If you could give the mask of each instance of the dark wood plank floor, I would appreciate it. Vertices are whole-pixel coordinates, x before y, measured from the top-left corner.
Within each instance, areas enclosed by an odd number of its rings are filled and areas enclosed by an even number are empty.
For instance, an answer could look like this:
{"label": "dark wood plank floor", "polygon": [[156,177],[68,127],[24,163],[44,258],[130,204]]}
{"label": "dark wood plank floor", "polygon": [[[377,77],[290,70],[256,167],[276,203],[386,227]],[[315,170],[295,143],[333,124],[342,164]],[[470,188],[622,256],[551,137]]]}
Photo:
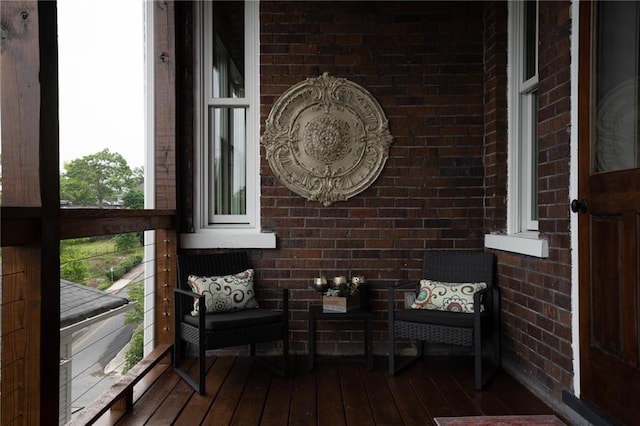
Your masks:
{"label": "dark wood plank floor", "polygon": [[203,396],[196,393],[169,368],[139,397],[132,410],[118,421],[118,413],[107,413],[98,424],[139,425],[318,425],[433,425],[433,417],[444,416],[539,414],[554,414],[553,410],[506,373],[500,372],[482,392],[475,391],[473,385],[473,359],[465,357],[426,357],[395,377],[388,374],[385,357],[376,358],[374,371],[369,371],[364,363],[342,362],[318,363],[314,373],[306,372],[306,357],[296,357],[296,375],[286,380],[272,374],[246,357],[208,357],[207,394]]}

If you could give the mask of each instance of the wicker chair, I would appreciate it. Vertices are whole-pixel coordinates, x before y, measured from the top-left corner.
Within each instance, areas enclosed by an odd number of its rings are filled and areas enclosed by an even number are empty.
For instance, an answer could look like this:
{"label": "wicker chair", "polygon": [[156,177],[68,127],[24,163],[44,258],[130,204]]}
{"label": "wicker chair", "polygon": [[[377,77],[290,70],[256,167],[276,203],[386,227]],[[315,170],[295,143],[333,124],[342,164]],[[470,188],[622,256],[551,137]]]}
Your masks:
{"label": "wicker chair", "polygon": [[[389,347],[389,374],[395,374],[422,356],[425,342],[473,346],[475,374],[475,388],[480,391],[501,365],[500,346],[500,292],[494,281],[494,255],[490,253],[472,252],[426,250],[423,255],[422,279],[455,283],[474,282],[486,282],[487,288],[474,294],[474,313],[466,313],[435,310],[406,308],[404,296],[409,292],[416,292],[420,282],[405,283],[388,289]],[[399,337],[416,341],[417,354],[406,359],[396,360],[396,341]],[[491,364],[485,369],[484,364]],[[486,345],[487,340],[493,344]]]}
{"label": "wicker chair", "polygon": [[[178,285],[175,291],[175,327],[174,370],[197,391],[201,394],[205,394],[205,351],[209,350],[248,344],[251,357],[265,367],[283,377],[287,376],[289,366],[288,289],[253,284],[259,308],[219,313],[209,313],[193,316],[191,312],[194,305],[194,298],[199,298],[199,306],[204,306],[204,297],[192,292],[187,281],[188,275],[207,276],[218,276],[234,274],[251,268],[246,251],[234,251],[230,252],[205,254],[178,254]],[[282,340],[282,364],[256,357],[256,343],[274,341]],[[198,369],[198,381],[194,380],[181,366],[182,361],[188,348],[187,343],[197,349]]]}

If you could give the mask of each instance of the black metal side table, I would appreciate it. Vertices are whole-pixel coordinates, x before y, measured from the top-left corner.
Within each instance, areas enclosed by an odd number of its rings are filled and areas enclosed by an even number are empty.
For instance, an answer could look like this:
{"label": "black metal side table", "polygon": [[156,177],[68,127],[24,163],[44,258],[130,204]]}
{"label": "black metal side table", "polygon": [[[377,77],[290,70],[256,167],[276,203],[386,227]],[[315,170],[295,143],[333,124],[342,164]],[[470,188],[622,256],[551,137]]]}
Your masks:
{"label": "black metal side table", "polygon": [[323,305],[310,305],[309,310],[308,330],[309,346],[308,366],[309,371],[313,371],[316,357],[316,322],[319,320],[331,320],[335,321],[354,320],[358,320],[363,322],[365,338],[364,341],[364,356],[369,370],[373,370],[373,314],[367,309],[359,309],[348,311],[344,313],[328,312],[323,312]]}

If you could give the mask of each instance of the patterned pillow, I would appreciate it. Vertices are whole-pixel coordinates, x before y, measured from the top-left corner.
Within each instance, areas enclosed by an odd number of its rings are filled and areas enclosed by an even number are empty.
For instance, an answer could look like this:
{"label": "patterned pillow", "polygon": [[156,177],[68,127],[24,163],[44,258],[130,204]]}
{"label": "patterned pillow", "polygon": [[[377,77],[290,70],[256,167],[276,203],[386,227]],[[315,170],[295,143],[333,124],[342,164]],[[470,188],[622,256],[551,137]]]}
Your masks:
{"label": "patterned pillow", "polygon": [[[193,292],[205,296],[206,313],[219,312],[224,312],[254,308],[258,307],[253,287],[254,270],[250,269],[233,275],[205,277],[192,275],[188,276],[188,282]],[[198,300],[194,299],[194,309],[191,314],[196,317],[200,312]]]}
{"label": "patterned pillow", "polygon": [[470,313],[474,312],[473,297],[474,293],[487,287],[486,283],[482,282],[476,283],[452,283],[427,280],[424,279],[420,281],[420,289],[414,302],[411,307],[414,309],[427,309],[457,312]]}

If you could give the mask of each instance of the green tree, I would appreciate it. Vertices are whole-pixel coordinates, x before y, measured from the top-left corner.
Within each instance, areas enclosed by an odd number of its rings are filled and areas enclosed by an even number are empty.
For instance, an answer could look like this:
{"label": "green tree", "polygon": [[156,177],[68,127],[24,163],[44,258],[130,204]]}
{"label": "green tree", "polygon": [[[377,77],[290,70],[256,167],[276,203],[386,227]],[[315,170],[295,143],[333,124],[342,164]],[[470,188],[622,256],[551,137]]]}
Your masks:
{"label": "green tree", "polygon": [[[142,324],[144,316],[144,282],[140,281],[128,286],[128,295],[131,301],[136,303],[135,308],[127,313],[125,317],[125,323],[130,324]],[[143,329],[140,325],[134,333],[131,340],[129,348],[126,353],[125,358],[125,365],[123,369],[123,374],[135,366],[143,357],[143,352],[144,336]]]}
{"label": "green tree", "polygon": [[83,249],[77,245],[77,240],[65,240],[60,242],[60,265],[61,263],[60,274],[61,278],[72,282],[84,284],[87,277],[89,268],[85,259],[88,257],[88,251]]}
{"label": "green tree", "polygon": [[144,337],[143,328],[139,327],[134,333],[130,342],[130,346],[125,355],[125,363],[123,369],[122,374],[125,374],[139,362],[143,359],[143,355]]}
{"label": "green tree", "polygon": [[140,281],[129,285],[127,289],[129,298],[131,301],[136,303],[135,308],[127,313],[125,317],[125,323],[130,324],[137,324],[143,322],[144,310],[144,281]]}
{"label": "green tree", "polygon": [[75,204],[90,204],[95,203],[102,206],[106,200],[115,200],[129,192],[135,183],[134,174],[121,154],[110,152],[107,148],[99,152],[63,164],[65,171],[61,176],[60,189],[62,199],[70,200]]}
{"label": "green tree", "polygon": [[115,246],[118,251],[125,251],[133,249],[139,246],[140,240],[140,233],[136,232],[132,233],[119,234],[115,236]]}
{"label": "green tree", "polygon": [[132,186],[133,188],[137,187],[141,187],[144,183],[144,169],[141,167],[135,167],[132,171]]}
{"label": "green tree", "polygon": [[137,189],[132,189],[124,195],[123,199],[124,207],[128,209],[144,209],[144,194],[141,190]]}

